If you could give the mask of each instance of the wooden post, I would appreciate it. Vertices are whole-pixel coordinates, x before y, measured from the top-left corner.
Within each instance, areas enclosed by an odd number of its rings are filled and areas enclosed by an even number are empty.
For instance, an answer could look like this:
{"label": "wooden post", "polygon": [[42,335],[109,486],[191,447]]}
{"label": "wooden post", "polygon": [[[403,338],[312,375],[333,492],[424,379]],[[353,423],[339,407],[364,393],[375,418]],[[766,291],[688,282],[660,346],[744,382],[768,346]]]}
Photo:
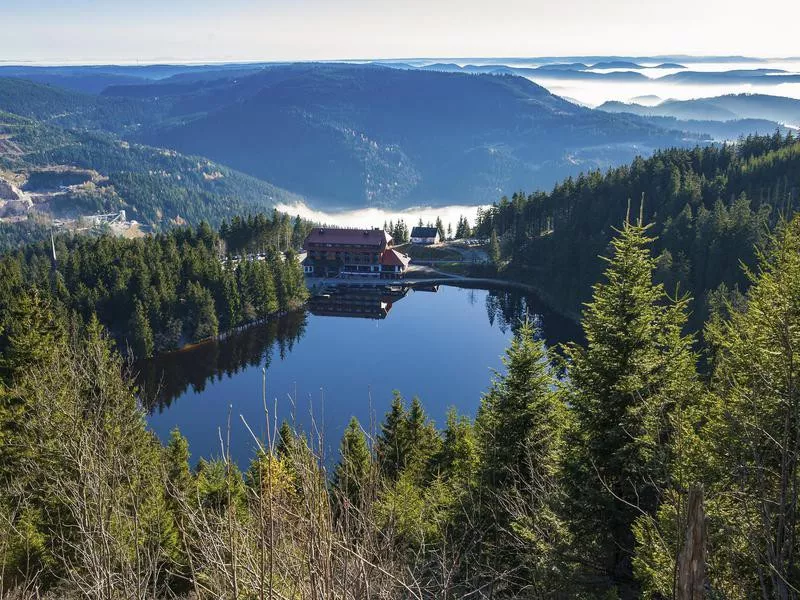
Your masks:
{"label": "wooden post", "polygon": [[701,600],[705,599],[706,579],[706,527],[703,498],[703,486],[693,486],[689,491],[685,538],[684,545],[678,557],[676,589],[676,600]]}

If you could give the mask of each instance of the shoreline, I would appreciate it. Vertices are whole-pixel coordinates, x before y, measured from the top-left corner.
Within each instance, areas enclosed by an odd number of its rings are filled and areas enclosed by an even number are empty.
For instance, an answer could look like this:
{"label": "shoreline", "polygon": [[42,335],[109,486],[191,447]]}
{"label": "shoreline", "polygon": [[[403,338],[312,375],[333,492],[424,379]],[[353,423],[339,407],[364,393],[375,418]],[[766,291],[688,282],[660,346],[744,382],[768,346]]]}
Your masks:
{"label": "shoreline", "polygon": [[350,279],[326,278],[306,278],[306,284],[310,291],[327,286],[342,286],[361,287],[368,286],[379,287],[393,285],[406,286],[412,288],[423,285],[449,285],[455,287],[489,287],[513,289],[530,293],[547,306],[549,310],[579,325],[581,320],[579,314],[565,309],[551,299],[547,293],[538,286],[523,282],[516,279],[508,279],[500,277],[475,277],[453,274],[431,268],[429,276],[407,277],[403,279],[376,279],[372,278]]}
{"label": "shoreline", "polygon": [[[305,278],[305,284],[311,294],[317,289],[327,286],[356,287],[372,286],[379,287],[397,285],[412,288],[424,285],[447,285],[453,287],[486,289],[497,288],[505,288],[529,293],[537,297],[551,311],[577,324],[580,324],[580,316],[563,308],[550,300],[547,293],[537,286],[514,279],[508,279],[500,277],[475,277],[463,275],[450,274],[443,271],[432,270],[431,276],[400,279],[374,279],[370,278],[356,279],[321,278]],[[307,300],[290,309],[276,312],[262,318],[251,321],[220,333],[216,336],[185,344],[176,349],[156,353],[147,360],[152,360],[161,357],[190,352],[200,347],[216,342],[220,342],[254,327],[265,324],[305,308],[309,304]]]}
{"label": "shoreline", "polygon": [[162,357],[174,355],[192,351],[200,347],[216,342],[220,342],[254,327],[266,324],[274,320],[279,319],[291,313],[303,309],[306,305],[308,301],[304,301],[293,308],[273,313],[263,318],[254,320],[225,331],[215,336],[211,337],[195,342],[187,343],[176,349],[156,353],[149,358],[143,360],[153,360]]}

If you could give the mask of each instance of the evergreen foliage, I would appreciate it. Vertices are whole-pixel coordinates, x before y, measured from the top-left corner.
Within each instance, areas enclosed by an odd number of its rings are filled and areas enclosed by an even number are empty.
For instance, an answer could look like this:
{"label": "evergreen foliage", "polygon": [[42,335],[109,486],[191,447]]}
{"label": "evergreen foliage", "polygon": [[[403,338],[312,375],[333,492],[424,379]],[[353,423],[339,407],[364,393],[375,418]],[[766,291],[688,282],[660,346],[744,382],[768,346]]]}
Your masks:
{"label": "evergreen foliage", "polygon": [[[220,238],[209,228],[178,230],[149,242],[59,241],[59,245],[92,252],[69,254],[56,274],[34,246],[0,262],[2,381],[0,389],[0,591],[7,596],[35,588],[42,597],[229,598],[259,597],[574,598],[677,598],[687,548],[701,561],[702,595],[709,598],[795,598],[798,581],[798,458],[800,454],[796,352],[800,327],[800,217],[782,224],[748,275],[747,294],[718,293],[706,331],[708,378],[698,377],[694,336],[686,333],[689,298],[671,296],[656,278],[660,258],[649,251],[657,242],[641,218],[625,222],[612,241],[604,273],[583,313],[584,342],[551,354],[528,322],[518,325],[500,371],[483,397],[475,424],[451,410],[442,431],[436,429],[416,397],[408,405],[397,391],[372,449],[357,419],[350,422],[341,441],[339,458],[329,478],[323,443],[282,424],[242,473],[224,448],[222,458],[200,461],[191,469],[188,442],[175,430],[163,447],[148,429],[122,358],[103,330],[103,303],[76,303],[75,272],[88,290],[92,265],[137,265],[133,273],[161,264],[154,257],[173,256],[187,282],[180,292],[187,328],[214,328],[216,298],[202,278],[228,272],[216,254]],[[139,324],[149,312],[145,291],[159,289],[172,271],[166,270],[140,288],[136,278],[96,278],[91,288],[128,289],[132,310],[121,322]],[[292,287],[287,261],[242,263],[229,280],[231,291],[260,279],[245,266],[260,263],[278,278],[272,292],[277,307]],[[692,493],[703,489],[705,538],[688,536]],[[255,313],[244,300],[226,315]],[[132,258],[97,261],[93,252]]]}
{"label": "evergreen foliage", "polygon": [[678,288],[694,297],[690,325],[697,330],[709,313],[708,294],[723,284],[730,290],[737,286],[743,292],[749,283],[740,268],[740,260],[751,269],[757,264],[755,248],[764,244],[768,230],[799,209],[800,142],[792,132],[786,135],[750,136],[735,144],[661,150],[649,158],[636,158],[631,164],[603,172],[593,171],[566,179],[547,193],[515,194],[478,213],[477,236],[488,239],[494,229],[503,241],[517,277],[525,277],[541,288],[552,301],[577,316],[583,303],[589,300],[591,284],[599,279],[605,265],[598,257],[606,254],[627,200],[645,197],[644,220],[652,223],[653,251],[657,260],[656,277],[672,295]]}
{"label": "evergreen foliage", "polygon": [[137,240],[110,237],[60,236],[56,239],[57,271],[53,273],[49,240],[0,257],[0,269],[14,275],[0,289],[0,304],[5,315],[18,296],[31,287],[36,287],[42,297],[65,314],[76,313],[84,322],[96,315],[123,347],[129,346],[137,357],[149,357],[155,352],[174,349],[185,343],[203,340],[257,319],[264,319],[277,312],[291,310],[301,305],[307,296],[301,267],[291,251],[283,255],[273,251],[258,260],[230,261],[219,255],[220,239],[205,223],[196,229],[186,228]]}

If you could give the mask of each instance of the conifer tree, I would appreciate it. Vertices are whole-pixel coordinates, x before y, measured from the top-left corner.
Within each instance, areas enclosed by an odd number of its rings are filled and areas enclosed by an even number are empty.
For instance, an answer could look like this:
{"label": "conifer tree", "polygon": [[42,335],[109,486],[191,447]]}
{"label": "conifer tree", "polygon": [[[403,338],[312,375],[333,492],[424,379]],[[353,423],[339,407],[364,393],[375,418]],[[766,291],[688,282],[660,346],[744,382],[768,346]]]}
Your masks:
{"label": "conifer tree", "polygon": [[170,433],[170,439],[165,448],[166,474],[169,486],[182,495],[188,495],[191,491],[193,479],[189,464],[190,455],[188,441],[180,432],[176,427]]}
{"label": "conifer tree", "polygon": [[800,490],[800,395],[797,384],[800,367],[796,351],[800,342],[800,218],[796,217],[772,240],[769,252],[760,256],[758,270],[749,274],[752,282],[744,307],[729,306],[729,318],[712,321],[706,336],[713,346],[715,359],[712,377],[712,394],[705,411],[701,436],[711,442],[705,454],[711,476],[709,495],[720,500],[710,502],[708,508],[713,526],[711,560],[715,571],[727,575],[728,586],[735,585],[745,597],[794,598],[800,578],[800,518],[797,501]]}
{"label": "conifer tree", "polygon": [[496,374],[491,390],[482,399],[476,423],[481,458],[482,514],[487,530],[483,551],[489,564],[499,573],[506,571],[517,573],[510,579],[511,591],[518,594],[526,586],[533,585],[543,596],[559,588],[555,581],[559,573],[555,559],[558,543],[564,541],[566,533],[557,513],[562,503],[561,459],[567,414],[556,380],[552,374],[547,351],[530,324],[526,321],[518,330],[503,360],[506,374]]}
{"label": "conifer tree", "polygon": [[141,302],[137,299],[134,304],[134,310],[131,318],[130,329],[132,338],[130,341],[132,350],[135,356],[142,358],[148,358],[152,356],[154,348],[154,338],[152,329],[150,325],[149,319]]}
{"label": "conifer tree", "polygon": [[289,454],[292,445],[295,439],[295,433],[287,420],[283,420],[280,426],[277,440],[276,449],[277,456],[280,458],[286,458]]}
{"label": "conifer tree", "polygon": [[405,445],[407,452],[403,466],[413,471],[412,475],[421,483],[427,475],[431,460],[439,450],[441,442],[439,435],[433,423],[427,416],[419,398],[415,396],[412,400],[408,413],[404,429]]}
{"label": "conifer tree", "polygon": [[492,229],[490,237],[488,253],[492,265],[496,268],[500,265],[501,253],[499,241],[496,230]]}
{"label": "conifer tree", "polygon": [[395,390],[390,410],[381,425],[381,431],[376,442],[376,453],[379,467],[384,475],[391,480],[395,481],[404,467],[408,450],[405,432],[407,413],[404,401],[399,391]]}
{"label": "conifer tree", "polygon": [[219,331],[218,322],[214,301],[208,289],[195,282],[189,282],[186,292],[186,300],[188,317],[185,323],[187,337],[192,341],[198,341],[208,338],[217,336]]}
{"label": "conifer tree", "polygon": [[585,308],[582,323],[587,346],[570,345],[567,349],[569,388],[568,401],[574,415],[574,426],[569,434],[567,464],[568,503],[566,511],[575,540],[580,540],[586,563],[597,565],[609,585],[614,585],[624,594],[636,593],[631,562],[634,550],[633,522],[642,514],[655,515],[663,491],[668,487],[672,462],[672,415],[676,406],[686,402],[696,391],[695,355],[692,350],[692,338],[683,334],[688,299],[671,300],[652,279],[655,263],[647,247],[652,241],[640,220],[637,226],[627,222],[611,244],[611,253],[603,282],[594,286],[592,300]]}
{"label": "conifer tree", "polygon": [[452,483],[455,491],[465,491],[475,483],[479,462],[479,450],[473,425],[466,416],[459,416],[453,406],[448,410],[445,429],[443,433],[441,446],[435,460],[435,465],[438,472],[447,481]]}
{"label": "conifer tree", "polygon": [[370,482],[372,467],[372,459],[365,435],[357,419],[352,417],[343,436],[340,447],[340,459],[334,470],[333,484],[348,502],[350,506],[361,507]]}
{"label": "conifer tree", "polygon": [[435,226],[437,229],[439,236],[440,241],[444,241],[446,238],[445,230],[442,222],[440,217],[437,216],[435,224]]}

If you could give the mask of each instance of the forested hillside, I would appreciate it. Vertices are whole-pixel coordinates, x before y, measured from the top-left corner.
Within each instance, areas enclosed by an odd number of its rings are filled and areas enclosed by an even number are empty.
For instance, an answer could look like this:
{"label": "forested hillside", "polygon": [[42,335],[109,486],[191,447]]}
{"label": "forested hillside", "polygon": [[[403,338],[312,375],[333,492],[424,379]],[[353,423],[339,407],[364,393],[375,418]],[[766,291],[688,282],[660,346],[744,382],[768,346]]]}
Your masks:
{"label": "forested hillside", "polygon": [[126,98],[108,98],[53,86],[40,84],[26,79],[0,77],[0,110],[70,129],[100,130],[122,134],[126,132],[134,131],[144,124],[157,122],[165,116],[156,103]]}
{"label": "forested hillside", "polygon": [[205,156],[309,197],[319,206],[342,207],[379,206],[404,207],[421,203],[480,203],[496,196],[498,190],[513,191],[523,184],[549,186],[558,179],[581,168],[606,167],[662,145],[681,143],[681,136],[632,118],[592,111],[567,102],[522,77],[391,69],[373,65],[300,64],[272,66],[252,75],[205,81],[168,80],[149,85],[111,87],[103,95],[143,98],[169,105],[173,122],[142,130],[141,141]]}
{"label": "forested hillside", "polygon": [[756,249],[782,217],[790,217],[800,206],[800,142],[792,135],[774,135],[770,137],[749,137],[734,145],[662,150],[649,159],[637,158],[632,164],[605,172],[595,171],[565,180],[549,193],[515,194],[482,213],[477,229],[481,236],[489,237],[493,229],[499,235],[512,272],[536,282],[555,304],[576,315],[589,296],[590,284],[598,278],[605,264],[598,256],[605,254],[618,224],[628,210],[635,216],[643,205],[644,221],[653,224],[652,232],[658,239],[654,246],[657,261],[656,276],[670,293],[687,293],[694,298],[692,323],[697,327],[707,315],[710,303],[745,290],[748,283],[739,261],[752,269],[756,261]]}
{"label": "forested hillside", "polygon": [[620,112],[631,113],[643,116],[666,116],[680,119],[730,121],[737,119],[768,119],[774,122],[795,126],[800,125],[800,100],[765,94],[731,94],[722,96],[689,100],[666,100],[654,106],[647,106],[635,103],[628,104],[614,101],[603,103],[597,108],[609,112]]}
{"label": "forested hillside", "polygon": [[56,213],[108,212],[125,208],[129,217],[159,228],[185,222],[197,224],[204,220],[217,226],[223,219],[249,212],[257,212],[274,207],[276,203],[297,201],[298,197],[269,184],[200,157],[182,155],[176,152],[125,142],[101,131],[90,132],[64,129],[0,111],[0,169],[27,177],[36,170],[58,167],[89,169],[96,172],[102,184],[72,193],[72,199],[61,199],[61,204],[54,207]]}
{"label": "forested hillside", "polygon": [[565,176],[587,168],[612,166],[663,145],[683,143],[683,134],[647,123],[641,118],[595,111],[565,101],[523,77],[393,69],[377,65],[327,64],[256,65],[245,69],[191,70],[165,78],[127,81],[104,89],[101,94],[88,94],[20,79],[0,77],[0,109],[70,129],[110,132],[129,140],[203,156],[307,197],[318,206],[334,208],[370,206],[405,207],[417,204],[482,203],[524,185],[548,186]]}
{"label": "forested hillside", "polygon": [[[800,484],[800,403],[798,399],[796,350],[800,336],[800,220],[780,226],[754,271],[745,301],[714,317],[706,326],[713,357],[709,376],[698,375],[693,334],[686,334],[687,300],[671,300],[663,285],[653,282],[658,263],[651,251],[653,229],[637,220],[620,223],[581,321],[587,343],[567,345],[564,360],[548,352],[529,324],[521,324],[505,356],[505,371],[494,376],[474,421],[451,412],[441,430],[433,425],[416,397],[408,404],[398,392],[378,431],[366,430],[353,418],[342,439],[338,459],[330,472],[322,431],[296,432],[288,422],[277,428],[265,403],[265,433],[258,424],[247,424],[261,448],[245,471],[231,460],[225,423],[220,423],[221,458],[191,464],[187,440],[176,430],[165,447],[147,430],[135,389],[96,318],[83,325],[64,318],[58,273],[48,294],[19,291],[4,316],[0,392],[0,590],[23,597],[34,589],[36,597],[171,598],[569,598],[793,598],[800,578],[800,518],[795,501]],[[134,247],[164,253],[174,241],[188,257],[214,240],[204,231],[180,231]],[[215,271],[207,264],[187,260],[186,269]]]}
{"label": "forested hillside", "polygon": [[[287,217],[276,214],[273,219],[261,217],[247,221],[237,229],[244,246],[258,244],[259,250],[266,253],[261,260],[247,260],[237,263],[224,258],[225,242],[204,223],[198,229],[178,228],[166,233],[135,240],[103,236],[57,236],[55,246],[58,261],[54,268],[50,241],[28,246],[0,257],[0,310],[4,326],[12,328],[20,296],[32,289],[37,302],[48,303],[63,321],[87,322],[95,317],[110,331],[123,351],[131,350],[137,357],[144,358],[161,351],[177,349],[185,344],[210,338],[239,326],[300,306],[307,296],[302,270],[290,245],[292,228]],[[7,347],[8,338],[0,333],[0,349]],[[297,219],[293,230],[303,232],[303,223]]]}

